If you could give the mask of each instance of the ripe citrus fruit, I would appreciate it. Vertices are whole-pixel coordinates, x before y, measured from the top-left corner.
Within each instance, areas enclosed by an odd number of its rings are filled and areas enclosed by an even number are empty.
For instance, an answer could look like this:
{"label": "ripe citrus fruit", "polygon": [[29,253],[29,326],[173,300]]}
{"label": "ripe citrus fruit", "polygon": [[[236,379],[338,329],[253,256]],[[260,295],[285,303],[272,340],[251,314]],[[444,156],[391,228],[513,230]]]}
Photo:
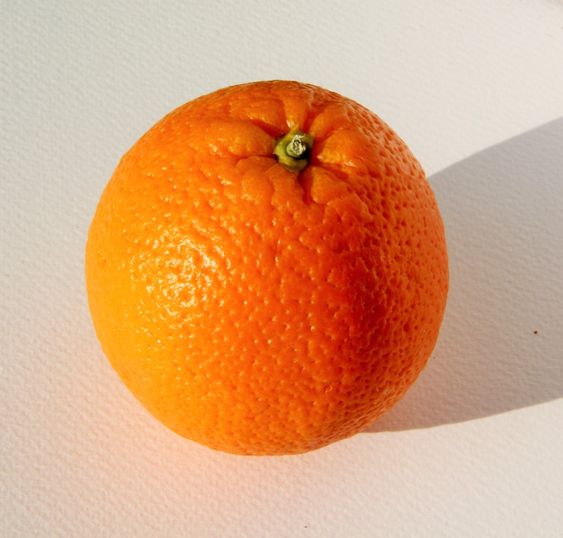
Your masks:
{"label": "ripe citrus fruit", "polygon": [[216,449],[243,454],[290,454],[311,450],[356,433],[392,406],[415,380],[435,345],[445,306],[448,277],[443,225],[433,194],[420,166],[401,139],[377,116],[350,99],[312,85],[283,81],[250,83],[220,90],[183,105],[159,121],[124,155],[102,196],[90,228],[86,251],[86,277],[91,315],[105,354],[129,389],[155,417],[179,434]]}

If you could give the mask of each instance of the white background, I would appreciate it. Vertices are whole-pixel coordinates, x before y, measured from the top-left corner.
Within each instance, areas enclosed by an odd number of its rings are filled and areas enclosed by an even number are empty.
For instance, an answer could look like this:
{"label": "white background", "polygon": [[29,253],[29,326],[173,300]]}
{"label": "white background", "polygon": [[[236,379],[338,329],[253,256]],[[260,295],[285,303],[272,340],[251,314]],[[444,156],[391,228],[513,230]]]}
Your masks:
{"label": "white background", "polygon": [[[261,2],[4,2],[1,9],[1,325],[1,493],[0,536],[117,536],[263,537],[465,536],[555,537],[563,534],[563,7],[562,1]],[[214,452],[172,434],[148,415],[120,383],[100,351],[88,316],[83,279],[83,253],[88,225],[104,185],[122,153],[153,123],[174,107],[201,94],[239,82],[274,78],[298,79],[330,88],[363,103],[387,120],[407,142],[427,170],[444,216],[451,260],[451,294],[439,344],[427,369],[405,399],[367,432],[305,456],[269,458],[238,457]]]}

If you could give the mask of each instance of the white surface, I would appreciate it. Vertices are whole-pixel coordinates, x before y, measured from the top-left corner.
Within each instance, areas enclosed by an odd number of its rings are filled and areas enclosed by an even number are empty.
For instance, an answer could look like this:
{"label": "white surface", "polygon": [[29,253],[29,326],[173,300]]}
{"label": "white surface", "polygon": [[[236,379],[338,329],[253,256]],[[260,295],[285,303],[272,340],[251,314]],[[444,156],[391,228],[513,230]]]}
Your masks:
{"label": "white surface", "polygon": [[[2,2],[1,45],[1,321],[1,490],[0,536],[141,536],[240,537],[491,536],[554,537],[563,534],[563,3],[556,1],[253,2],[166,2]],[[88,224],[99,196],[120,155],[157,119],[174,107],[201,94],[232,83],[269,78],[293,78],[326,86],[361,102],[385,118],[407,141],[429,174],[445,218],[451,261],[451,294],[440,342],[427,369],[405,399],[368,432],[303,457],[243,458],[213,452],[175,436],[148,416],[119,382],[99,350],[87,312],[83,278],[83,250]]]}

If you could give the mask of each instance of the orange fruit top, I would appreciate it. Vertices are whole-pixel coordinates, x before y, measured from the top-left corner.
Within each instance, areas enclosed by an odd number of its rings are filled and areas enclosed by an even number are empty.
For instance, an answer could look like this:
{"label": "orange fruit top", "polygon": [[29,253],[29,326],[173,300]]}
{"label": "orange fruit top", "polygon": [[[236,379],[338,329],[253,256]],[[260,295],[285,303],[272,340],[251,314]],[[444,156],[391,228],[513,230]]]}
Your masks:
{"label": "orange fruit top", "polygon": [[[358,432],[392,406],[415,380],[435,345],[445,306],[448,283],[447,259],[443,225],[434,197],[421,167],[401,139],[378,117],[354,101],[313,85],[284,81],[249,83],[223,89],[182,105],[158,122],[124,155],[102,196],[90,228],[86,251],[86,278],[91,315],[105,354],[126,385],[155,417],[179,434],[216,449],[243,454],[292,454],[314,449]],[[305,165],[291,166],[288,141],[299,154]]]}

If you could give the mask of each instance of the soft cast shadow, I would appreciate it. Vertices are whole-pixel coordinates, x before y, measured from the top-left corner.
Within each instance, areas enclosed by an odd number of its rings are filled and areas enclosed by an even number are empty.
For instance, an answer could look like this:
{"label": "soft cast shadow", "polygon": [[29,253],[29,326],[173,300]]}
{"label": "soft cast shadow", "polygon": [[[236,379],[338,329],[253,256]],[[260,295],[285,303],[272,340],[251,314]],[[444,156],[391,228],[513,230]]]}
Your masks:
{"label": "soft cast shadow", "polygon": [[563,397],[563,117],[478,153],[430,177],[445,221],[450,261],[450,291],[446,314],[438,345],[424,372],[402,401],[365,431],[372,432],[417,429],[471,420],[521,408]]}

